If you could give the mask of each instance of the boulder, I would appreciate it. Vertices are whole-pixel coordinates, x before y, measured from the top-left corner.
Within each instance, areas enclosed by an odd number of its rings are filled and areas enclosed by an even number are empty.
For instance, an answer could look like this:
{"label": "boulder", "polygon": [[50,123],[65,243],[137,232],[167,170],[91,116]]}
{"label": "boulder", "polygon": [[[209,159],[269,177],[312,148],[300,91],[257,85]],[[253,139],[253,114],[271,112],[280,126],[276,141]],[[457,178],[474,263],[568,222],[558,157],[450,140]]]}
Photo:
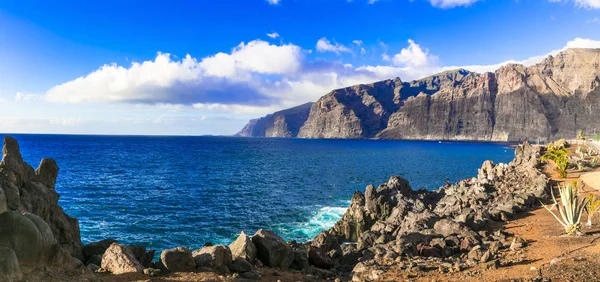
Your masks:
{"label": "boulder", "polygon": [[247,272],[252,270],[253,268],[252,264],[250,263],[246,260],[240,257],[237,257],[233,262],[230,267],[229,267],[231,271],[241,273]]}
{"label": "boulder", "polygon": [[192,251],[192,256],[194,259],[196,267],[207,267],[217,269],[223,266],[229,267],[232,263],[232,253],[229,247],[222,245],[216,245],[212,246],[206,246],[200,249]]}
{"label": "boulder", "polygon": [[33,214],[25,214],[15,211],[5,211],[0,214],[0,246],[11,248],[17,257],[21,268],[52,267],[67,267],[71,268],[75,267],[74,261],[68,252],[62,249],[54,237],[50,226],[43,220],[39,217]]}
{"label": "boulder", "polygon": [[102,257],[101,267],[106,270],[116,275],[126,273],[142,273],[143,269],[144,269],[140,262],[136,259],[134,255],[128,247],[115,243],[113,243],[107,248]]}
{"label": "boulder", "polygon": [[324,232],[319,233],[316,237],[311,243],[308,249],[308,257],[309,263],[319,268],[326,269],[332,268],[335,264],[334,258],[329,255],[329,253],[334,250],[341,252],[341,249],[336,237],[326,231],[322,231]]}
{"label": "boulder", "polygon": [[231,250],[233,260],[234,258],[240,257],[244,259],[253,264],[255,264],[257,251],[256,247],[252,241],[250,237],[249,238],[243,230],[236,240],[229,245],[229,249]]}
{"label": "boulder", "polygon": [[0,247],[0,281],[14,281],[21,280],[22,276],[21,270],[19,264],[17,257],[14,251],[10,248],[4,247]]}
{"label": "boulder", "polygon": [[134,255],[137,260],[146,268],[150,267],[151,264],[155,253],[155,250],[151,250],[147,251],[145,246],[139,246],[129,245],[128,247]]}
{"label": "boulder", "polygon": [[180,247],[176,247],[176,248],[164,250],[161,254],[160,259],[166,270],[173,272],[180,272],[193,271],[196,266],[191,252],[188,248]]}
{"label": "boulder", "polygon": [[283,239],[276,235],[273,231],[260,229],[252,237],[252,241],[255,245],[257,249],[257,256],[265,265],[273,268],[278,267],[284,269],[288,268],[294,260],[294,254],[292,249]]}

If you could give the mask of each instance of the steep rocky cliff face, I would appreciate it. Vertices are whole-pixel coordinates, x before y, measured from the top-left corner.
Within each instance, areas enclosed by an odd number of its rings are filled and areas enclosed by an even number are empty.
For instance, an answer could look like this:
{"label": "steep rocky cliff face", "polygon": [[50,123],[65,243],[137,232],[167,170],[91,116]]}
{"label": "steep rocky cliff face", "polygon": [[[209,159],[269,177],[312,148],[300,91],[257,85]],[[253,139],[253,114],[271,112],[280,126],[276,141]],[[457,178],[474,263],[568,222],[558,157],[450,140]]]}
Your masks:
{"label": "steep rocky cliff face", "polygon": [[[308,117],[295,136],[292,132],[284,137],[321,138],[371,138],[394,139],[464,140],[499,141],[546,140],[563,137],[574,137],[579,129],[591,135],[594,131],[600,132],[600,125],[597,114],[600,110],[600,49],[569,49],[554,56],[550,56],[540,63],[530,67],[513,64],[504,66],[492,73],[477,74],[464,70],[449,71],[411,82],[403,82],[398,78],[365,85],[359,85],[332,91],[312,105]],[[260,131],[243,136],[270,136]],[[253,120],[247,127],[252,127]],[[273,130],[279,127],[271,126]]]}
{"label": "steep rocky cliff face", "polygon": [[236,134],[236,136],[249,137],[297,137],[300,128],[307,119],[312,105],[314,103],[310,102],[299,106],[274,113],[261,118],[251,120],[245,127]]}

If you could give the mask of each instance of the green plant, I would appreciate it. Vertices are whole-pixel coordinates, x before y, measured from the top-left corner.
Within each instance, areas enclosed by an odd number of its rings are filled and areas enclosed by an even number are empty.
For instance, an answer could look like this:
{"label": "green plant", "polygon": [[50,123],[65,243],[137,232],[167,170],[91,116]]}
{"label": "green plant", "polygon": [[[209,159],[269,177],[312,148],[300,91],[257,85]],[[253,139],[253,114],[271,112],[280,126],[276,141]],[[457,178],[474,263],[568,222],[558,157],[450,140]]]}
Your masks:
{"label": "green plant", "polygon": [[545,153],[540,159],[544,161],[551,160],[555,162],[557,169],[561,178],[566,178],[568,174],[567,175],[567,170],[569,163],[567,157],[568,157],[568,153],[567,149],[563,146],[556,146],[550,143]]}
{"label": "green plant", "polygon": [[579,161],[576,163],[578,171],[583,171],[584,169],[584,165],[582,161]]}
{"label": "green plant", "polygon": [[583,147],[578,147],[575,152],[579,157],[580,159],[584,159],[585,157],[585,153],[583,149],[581,148]]}
{"label": "green plant", "polygon": [[594,140],[598,142],[600,142],[600,133],[596,133],[594,136]]}
{"label": "green plant", "polygon": [[[555,194],[551,192],[554,204],[550,207],[542,203],[542,206],[550,212],[565,229],[565,232],[570,236],[582,234],[581,227],[581,219],[583,212],[587,205],[589,199],[583,198],[580,202],[578,195],[577,182],[573,182],[563,186],[560,184],[558,188],[561,199],[561,204],[559,204],[554,195]],[[556,206],[560,215],[557,215],[551,210]]]}
{"label": "green plant", "polygon": [[589,166],[593,169],[595,169],[598,165],[598,158],[594,157],[596,158],[592,158],[589,164]]}
{"label": "green plant", "polygon": [[578,130],[577,139],[578,140],[585,140],[585,137],[583,135],[583,130]]}
{"label": "green plant", "polygon": [[595,214],[600,212],[600,198],[593,194],[591,194],[587,196],[588,202],[586,206],[587,217],[587,221],[586,226],[590,227],[591,225],[592,227],[592,218]]}

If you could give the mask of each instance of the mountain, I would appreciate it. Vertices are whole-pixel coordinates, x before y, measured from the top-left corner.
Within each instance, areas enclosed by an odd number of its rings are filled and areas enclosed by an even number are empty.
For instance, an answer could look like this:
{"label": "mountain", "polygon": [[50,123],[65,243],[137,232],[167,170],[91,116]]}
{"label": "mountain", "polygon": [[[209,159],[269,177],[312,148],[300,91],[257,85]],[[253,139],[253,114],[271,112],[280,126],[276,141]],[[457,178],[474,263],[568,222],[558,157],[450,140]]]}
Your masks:
{"label": "mountain", "polygon": [[409,82],[402,82],[399,78],[334,90],[320,98],[317,102],[278,112],[250,122],[238,135],[245,136],[320,138],[356,138],[501,141],[546,140],[564,137],[575,137],[579,129],[591,135],[599,127],[598,116],[600,112],[600,49],[568,49],[554,56],[549,56],[540,63],[530,67],[514,64],[504,66],[494,72],[479,74],[462,69],[444,72],[425,78]]}
{"label": "mountain", "polygon": [[304,124],[308,117],[313,102],[309,102],[292,108],[276,112],[261,118],[250,120],[248,124],[234,136],[249,137],[297,137],[300,127]]}

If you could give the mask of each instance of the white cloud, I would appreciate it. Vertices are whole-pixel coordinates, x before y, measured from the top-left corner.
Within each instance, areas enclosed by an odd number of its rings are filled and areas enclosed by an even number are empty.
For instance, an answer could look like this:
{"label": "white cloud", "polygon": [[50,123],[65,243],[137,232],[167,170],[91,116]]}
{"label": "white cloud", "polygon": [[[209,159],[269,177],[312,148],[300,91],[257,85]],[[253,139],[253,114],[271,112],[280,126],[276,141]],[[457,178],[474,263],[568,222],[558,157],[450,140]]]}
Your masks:
{"label": "white cloud", "polygon": [[[391,60],[393,64],[399,66],[420,67],[424,67],[429,66],[436,63],[438,57],[431,55],[427,49],[423,49],[420,45],[415,43],[412,39],[408,39],[409,47],[404,48],[397,54],[392,57]],[[383,56],[384,60],[389,60],[389,57]]]}
{"label": "white cloud", "polygon": [[274,39],[279,38],[280,36],[277,32],[273,32],[271,33],[267,33],[266,35],[271,38]]}
{"label": "white cloud", "polygon": [[276,5],[280,3],[280,0],[266,0],[269,4],[274,5]]}
{"label": "white cloud", "polygon": [[316,47],[317,51],[322,52],[333,52],[337,54],[339,54],[343,52],[351,53],[352,52],[349,48],[334,41],[333,43],[329,41],[326,37],[322,37],[324,38],[319,39],[316,45]]}
{"label": "white cloud", "polygon": [[201,102],[220,103],[228,103],[243,100],[258,104],[268,103],[271,98],[258,91],[260,80],[256,79],[256,75],[278,75],[298,72],[304,59],[302,50],[297,45],[274,45],[256,39],[246,44],[242,43],[233,49],[231,53],[219,53],[199,61],[187,54],[181,61],[173,60],[170,54],[159,53],[153,61],[135,62],[128,68],[114,64],[106,65],[87,75],[51,88],[44,97],[49,101],[74,103],[91,102],[108,102],[192,104]]}
{"label": "white cloud", "polygon": [[596,9],[600,8],[600,0],[548,0],[551,2],[574,2],[576,6],[580,7],[581,8],[591,8]]}
{"label": "white cloud", "polygon": [[361,40],[354,40],[351,42],[358,46],[363,46],[363,41]]}
{"label": "white cloud", "polygon": [[461,6],[467,7],[476,2],[481,1],[479,0],[429,0],[432,6],[445,9],[448,8],[452,8],[456,7]]}

